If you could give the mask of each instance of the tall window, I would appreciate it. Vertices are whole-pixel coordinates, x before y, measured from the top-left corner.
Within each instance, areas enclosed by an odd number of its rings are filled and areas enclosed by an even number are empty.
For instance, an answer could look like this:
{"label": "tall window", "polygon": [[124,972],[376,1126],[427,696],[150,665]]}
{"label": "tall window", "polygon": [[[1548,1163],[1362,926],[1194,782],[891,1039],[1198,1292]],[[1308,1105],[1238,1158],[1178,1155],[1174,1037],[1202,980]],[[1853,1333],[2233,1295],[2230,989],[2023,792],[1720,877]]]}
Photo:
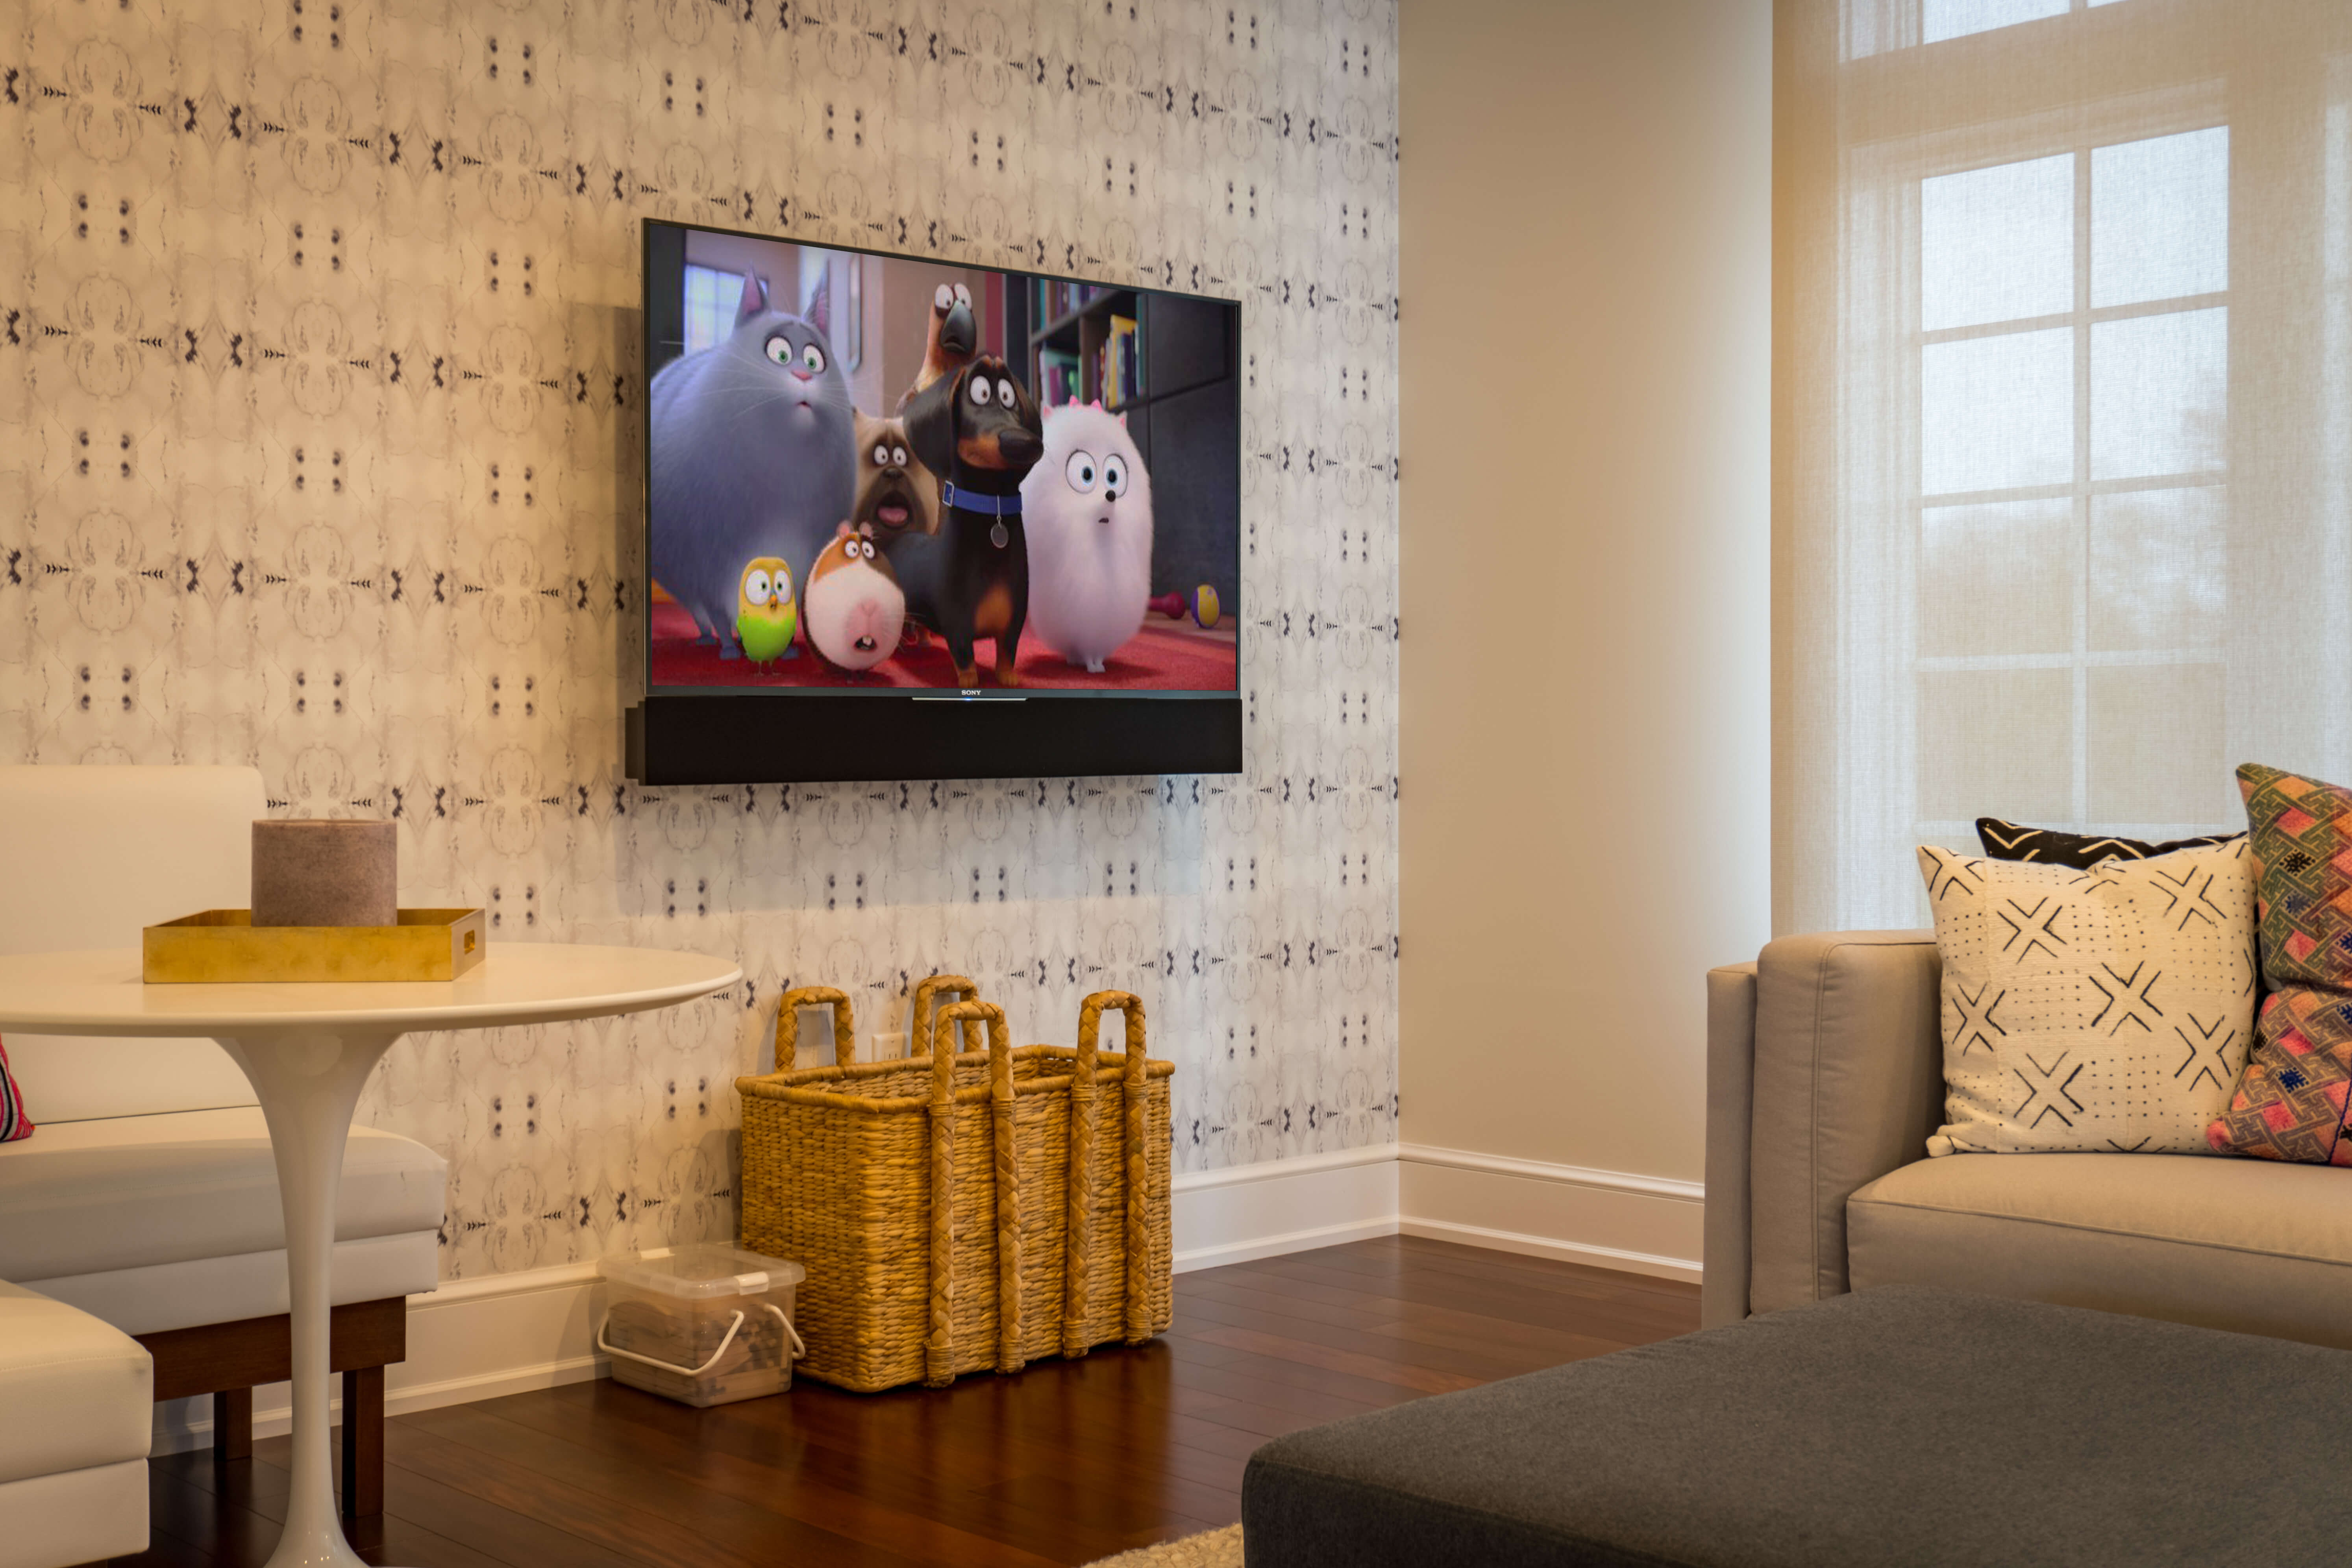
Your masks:
{"label": "tall window", "polygon": [[1893,48],[1993,31],[2120,2],[2116,0],[1880,0],[1876,2],[1853,5],[1849,24],[1852,55],[1857,58]]}
{"label": "tall window", "polygon": [[[1919,537],[1916,551],[1919,836],[1962,840],[1976,816],[1992,810],[2044,824],[2171,837],[2210,826],[2224,799],[2222,619],[2226,609],[2229,130],[2219,126],[1923,177],[1918,198]],[[2029,725],[2039,742],[2020,757],[1997,738]]]}
{"label": "tall window", "polygon": [[2166,837],[2242,826],[2231,769],[2252,760],[2352,782],[2352,5],[2334,0],[1786,0],[1776,9],[1775,602],[1775,921],[1780,930],[1924,924],[1913,846],[1972,844],[1976,816]]}

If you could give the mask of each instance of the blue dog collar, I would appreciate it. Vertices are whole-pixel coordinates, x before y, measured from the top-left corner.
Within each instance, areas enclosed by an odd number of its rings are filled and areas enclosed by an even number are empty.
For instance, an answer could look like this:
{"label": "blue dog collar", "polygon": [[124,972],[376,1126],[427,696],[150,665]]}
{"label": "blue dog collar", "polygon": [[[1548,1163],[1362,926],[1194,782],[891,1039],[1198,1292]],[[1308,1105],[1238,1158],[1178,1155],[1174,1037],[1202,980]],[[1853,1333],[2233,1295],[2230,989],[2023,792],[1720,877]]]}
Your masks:
{"label": "blue dog collar", "polygon": [[943,500],[946,506],[1000,518],[1022,516],[1022,498],[1017,492],[1003,497],[959,489],[951,481],[943,481]]}

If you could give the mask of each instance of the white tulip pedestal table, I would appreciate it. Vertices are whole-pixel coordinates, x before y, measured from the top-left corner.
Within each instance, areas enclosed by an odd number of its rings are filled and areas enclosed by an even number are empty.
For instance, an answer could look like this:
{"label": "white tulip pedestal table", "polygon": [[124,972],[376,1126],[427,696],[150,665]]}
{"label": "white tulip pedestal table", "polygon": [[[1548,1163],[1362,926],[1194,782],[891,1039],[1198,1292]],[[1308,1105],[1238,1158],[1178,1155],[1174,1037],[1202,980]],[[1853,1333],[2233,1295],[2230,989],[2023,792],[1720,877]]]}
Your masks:
{"label": "white tulip pedestal table", "polygon": [[247,1075],[265,1112],[278,1174],[287,1244],[291,1328],[292,1472],[286,1524],[268,1568],[360,1567],[362,1561],[344,1541],[332,1488],[330,1430],[331,1267],[341,1165],[356,1101],[376,1063],[404,1033],[531,1025],[648,1011],[731,988],[742,976],[734,963],[698,954],[644,949],[546,943],[501,943],[474,971],[453,982],[143,984],[136,949],[0,956],[0,1030],[106,1037],[211,1037]]}

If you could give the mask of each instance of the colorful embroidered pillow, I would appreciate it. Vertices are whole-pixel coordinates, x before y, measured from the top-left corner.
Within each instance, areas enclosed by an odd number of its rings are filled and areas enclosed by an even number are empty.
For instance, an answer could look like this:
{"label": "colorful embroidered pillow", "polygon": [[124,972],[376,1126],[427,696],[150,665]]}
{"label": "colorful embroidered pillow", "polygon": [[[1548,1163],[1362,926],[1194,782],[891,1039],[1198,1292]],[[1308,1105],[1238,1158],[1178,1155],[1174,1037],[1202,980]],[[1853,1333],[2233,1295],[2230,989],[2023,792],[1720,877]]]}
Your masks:
{"label": "colorful embroidered pillow", "polygon": [[2207,1153],[2206,1128],[2225,1104],[2244,1060],[2254,1016],[2253,870],[2243,839],[2143,860],[2110,859],[2086,869],[1967,857],[1924,846],[1917,851],[1934,913],[1940,959],[1947,1123],[1927,1142],[1928,1153],[2122,1151]]}
{"label": "colorful embroidered pillow", "polygon": [[2214,1149],[2286,1162],[2352,1164],[2352,1140],[2345,1136],[2347,1086],[2352,1088],[2352,791],[2249,763],[2237,769],[2257,871],[2260,958],[2271,994],[2263,1004],[2255,1045],[2228,1108],[2208,1131]]}
{"label": "colorful embroidered pillow", "polygon": [[20,1091],[10,1069],[4,1044],[0,1044],[0,1143],[26,1138],[37,1129],[26,1114]]}
{"label": "colorful embroidered pillow", "polygon": [[2109,836],[2081,835],[2061,830],[2024,826],[1988,816],[1976,820],[1978,837],[1986,855],[1996,859],[2045,863],[2084,869],[2106,858],[2143,859],[2185,848],[2207,847],[2242,837],[2242,834],[2220,835],[2156,842]]}

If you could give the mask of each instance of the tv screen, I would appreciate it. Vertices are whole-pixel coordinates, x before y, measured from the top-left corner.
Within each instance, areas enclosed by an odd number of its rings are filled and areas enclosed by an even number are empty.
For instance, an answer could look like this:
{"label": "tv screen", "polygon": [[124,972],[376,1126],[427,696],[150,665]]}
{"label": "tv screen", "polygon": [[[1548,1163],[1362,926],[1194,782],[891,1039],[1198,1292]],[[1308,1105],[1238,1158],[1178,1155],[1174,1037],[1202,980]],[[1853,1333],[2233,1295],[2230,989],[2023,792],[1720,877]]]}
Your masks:
{"label": "tv screen", "polygon": [[[647,715],[632,719],[632,770],[647,779],[666,773],[656,750],[695,754],[671,778],[1001,776],[1024,773],[1227,771],[1239,768],[1240,529],[1239,305],[1197,295],[979,268],[651,220],[645,228]],[[728,740],[761,727],[826,735],[833,756],[790,761],[777,744]],[[984,719],[938,712],[941,701],[1019,706]]]}

